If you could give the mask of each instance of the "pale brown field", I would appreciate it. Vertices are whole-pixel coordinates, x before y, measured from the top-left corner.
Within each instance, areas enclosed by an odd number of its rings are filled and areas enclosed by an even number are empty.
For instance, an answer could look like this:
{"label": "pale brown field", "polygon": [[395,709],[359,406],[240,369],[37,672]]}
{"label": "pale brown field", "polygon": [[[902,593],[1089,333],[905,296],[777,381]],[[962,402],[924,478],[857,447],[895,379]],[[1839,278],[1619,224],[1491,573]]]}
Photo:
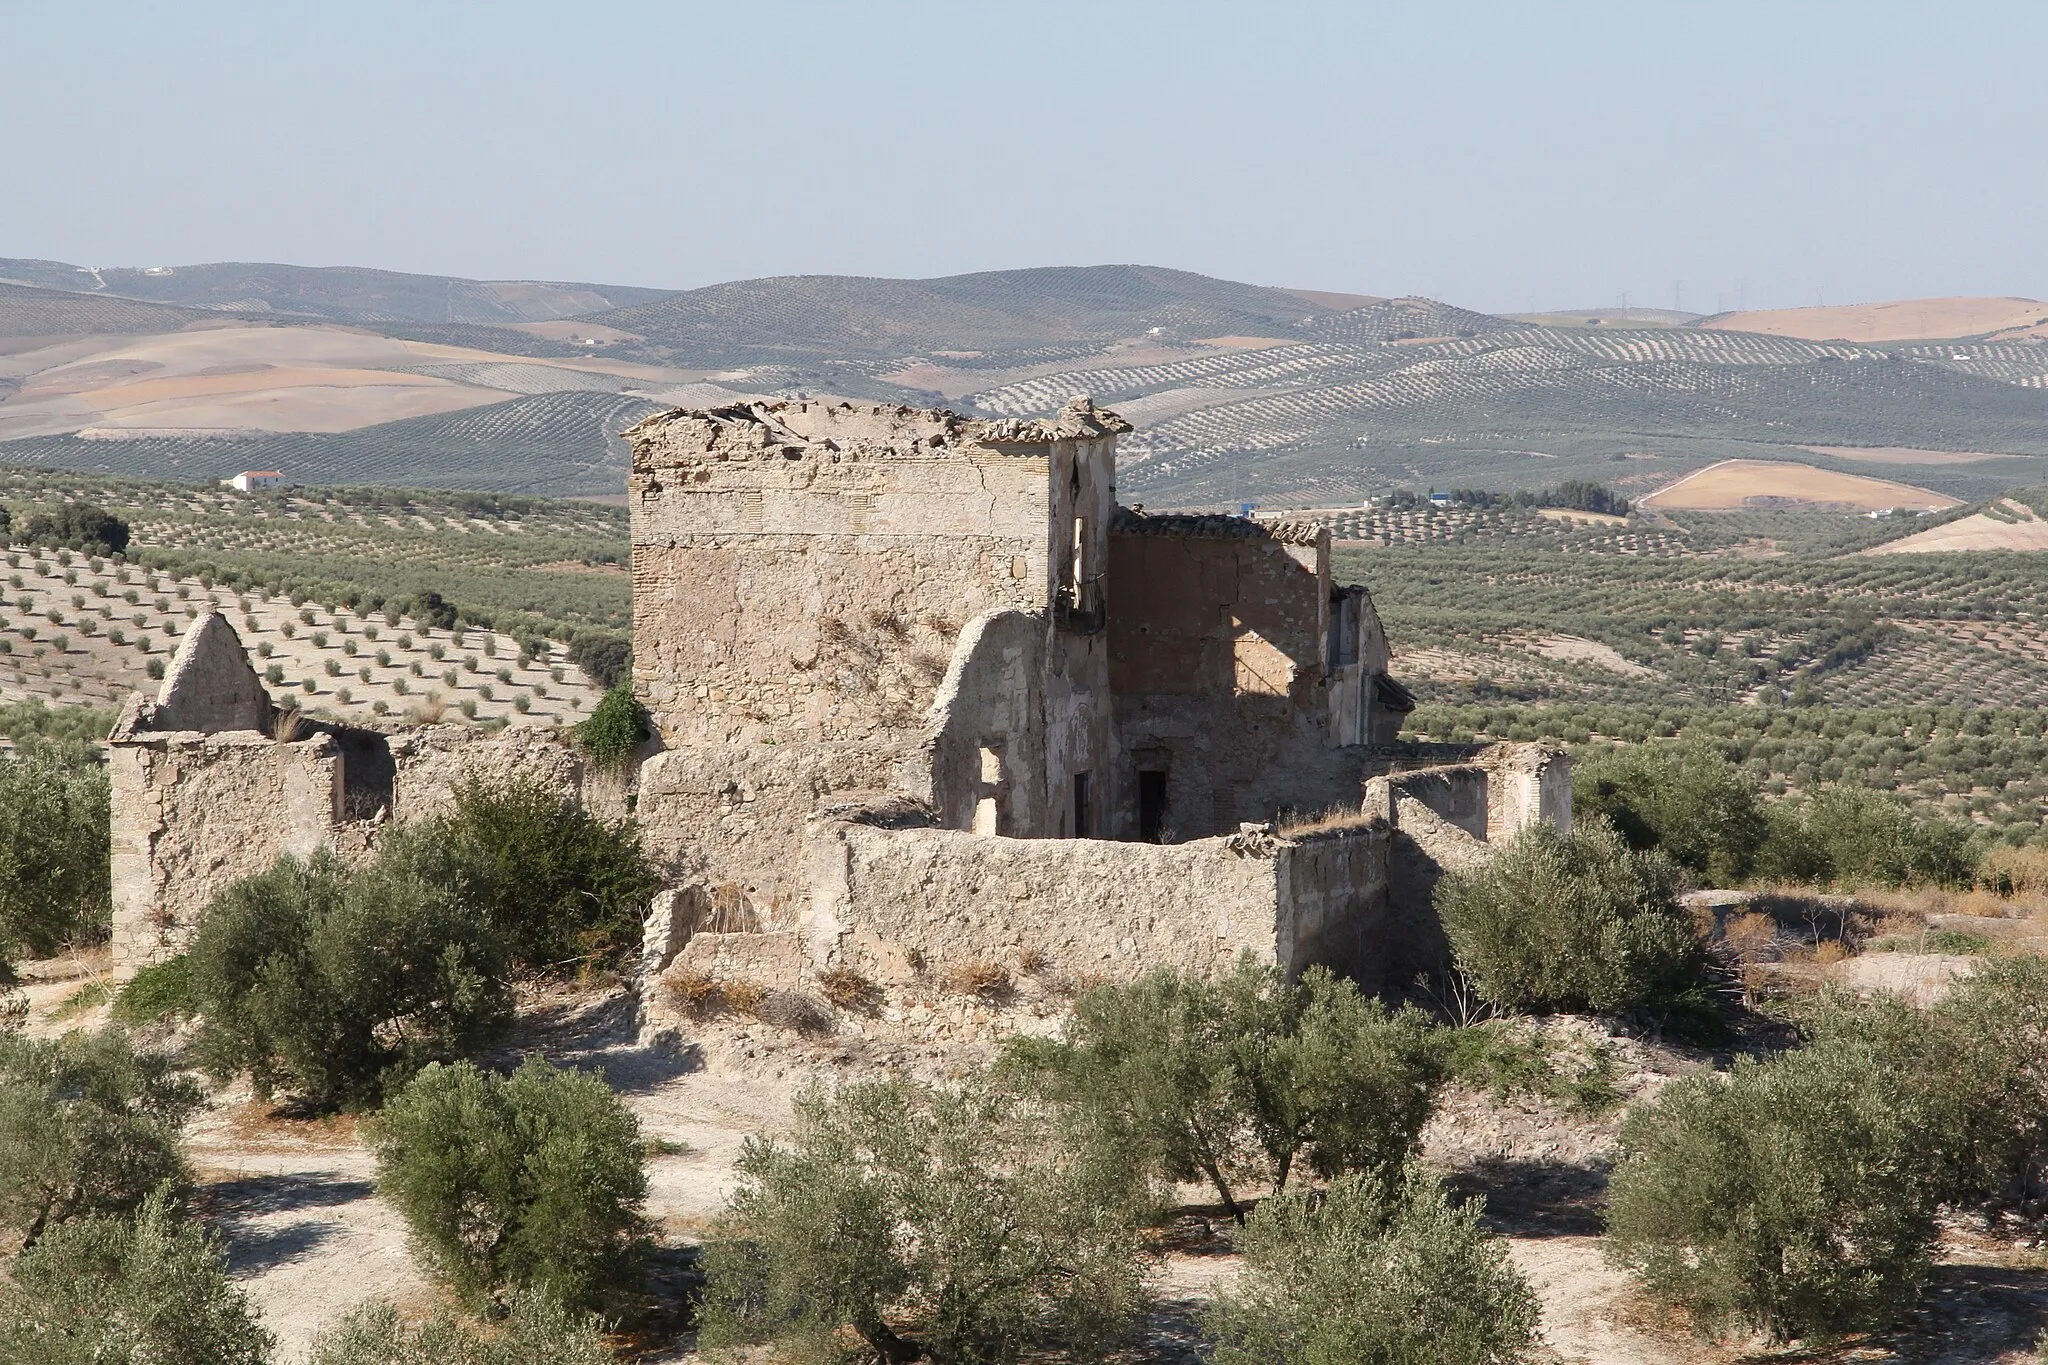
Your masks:
{"label": "pale brown field", "polygon": [[1708,328],[1819,340],[1874,342],[1972,337],[2013,328],[2031,328],[2048,321],[2048,304],[2035,299],[2009,298],[1950,298],[1896,301],[1886,303],[1753,311],[1730,314],[1701,324]]}
{"label": "pale brown field", "polygon": [[2029,509],[2006,499],[2000,505],[2021,520],[2011,523],[1980,513],[1866,550],[1865,554],[1937,553],[1998,550],[2027,551],[2048,550],[2048,522],[2036,517]]}
{"label": "pale brown field", "polygon": [[1972,463],[2009,457],[2002,453],[1977,451],[1967,452],[1941,451],[1900,447],[1862,447],[1809,445],[1798,448],[1811,452],[1859,462],[1882,464],[1928,465]]}
{"label": "pale brown field", "polygon": [[1774,499],[1870,511],[1895,506],[1942,509],[1958,505],[1958,499],[1909,485],[1845,474],[1792,463],[1732,460],[1691,473],[1639,500],[1641,505],[1670,509],[1730,510],[1771,506]]}

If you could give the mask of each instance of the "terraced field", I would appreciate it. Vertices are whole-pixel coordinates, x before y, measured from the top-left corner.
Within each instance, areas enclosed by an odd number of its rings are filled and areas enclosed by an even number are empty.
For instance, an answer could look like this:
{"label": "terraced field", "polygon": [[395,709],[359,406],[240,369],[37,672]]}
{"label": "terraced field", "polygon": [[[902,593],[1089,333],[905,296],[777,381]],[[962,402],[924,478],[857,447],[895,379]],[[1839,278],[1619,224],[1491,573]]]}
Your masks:
{"label": "terraced field", "polygon": [[618,433],[663,405],[593,386],[565,388],[459,412],[390,422],[338,433],[282,433],[257,437],[161,437],[114,440],[53,436],[0,443],[0,462],[104,474],[196,479],[218,478],[246,468],[280,468],[300,481],[409,487],[456,487],[546,495],[618,494],[623,491],[630,454]]}
{"label": "terraced field", "polygon": [[67,502],[93,502],[125,518],[133,527],[130,560],[182,579],[202,575],[222,583],[320,602],[366,604],[374,610],[430,590],[504,632],[561,636],[591,628],[624,630],[631,620],[627,519],[624,508],[593,503],[503,497],[474,493],[399,492],[370,489],[291,490],[288,494],[246,495],[208,485],[26,471],[0,475],[0,502],[13,512],[17,527],[39,508]]}
{"label": "terraced field", "polygon": [[527,655],[513,636],[476,628],[434,629],[402,613],[358,610],[257,590],[223,588],[210,574],[181,576],[90,556],[13,546],[5,555],[6,575],[0,590],[0,701],[117,707],[136,691],[151,691],[184,631],[205,610],[221,610],[236,628],[273,697],[315,715],[358,721],[384,716],[551,725],[574,723],[593,706],[601,690],[570,663],[560,643]]}

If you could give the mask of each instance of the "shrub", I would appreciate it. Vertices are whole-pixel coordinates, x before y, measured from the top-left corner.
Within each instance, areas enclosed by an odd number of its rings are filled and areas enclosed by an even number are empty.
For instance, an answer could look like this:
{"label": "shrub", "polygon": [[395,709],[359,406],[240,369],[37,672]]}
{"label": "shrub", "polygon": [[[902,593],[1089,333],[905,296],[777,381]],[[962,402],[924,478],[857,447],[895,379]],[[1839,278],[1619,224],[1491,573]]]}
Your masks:
{"label": "shrub", "polygon": [[1634,849],[1659,849],[1675,863],[1713,884],[1734,885],[1748,875],[1767,834],[1766,816],[1755,785],[1715,747],[1701,740],[1675,745],[1639,745],[1598,750],[1574,769],[1573,796],[1575,819],[1607,818]]}
{"label": "shrub", "polygon": [[114,554],[125,552],[130,540],[130,529],[127,523],[92,503],[65,503],[51,512],[39,512],[29,517],[21,532],[22,543],[53,548],[61,547],[87,553]]}
{"label": "shrub", "polygon": [[[2036,1199],[2048,1185],[2048,960],[2030,956],[1983,961],[1928,1017],[1922,1037],[1911,1029],[1895,1027],[1878,1036],[1901,1040],[1889,1049],[1892,1068],[1917,1079],[1943,1114],[1938,1130],[1955,1169],[1951,1197],[1973,1197],[2018,1204]],[[1859,1017],[1841,1029],[1869,1035],[1877,1031]]]}
{"label": "shrub", "polygon": [[1546,822],[1526,827],[1495,857],[1477,869],[1444,875],[1434,898],[1457,963],[1484,999],[1502,1008],[1608,1012],[1703,1002],[1704,949],[1688,917],[1676,901],[1677,870],[1661,853],[1631,850],[1612,826],[1588,820],[1564,835]]}
{"label": "shrub", "polygon": [[645,1230],[640,1211],[647,1191],[638,1123],[599,1076],[529,1059],[508,1079],[466,1064],[428,1066],[376,1117],[371,1134],[378,1161],[378,1189],[405,1217],[425,1267],[473,1303],[510,1290],[535,1290],[576,1308],[620,1307],[639,1288],[644,1274]]}
{"label": "shrub", "polygon": [[458,618],[457,608],[445,601],[439,592],[430,590],[417,593],[410,601],[408,611],[417,623],[424,627],[447,630],[455,628]]}
{"label": "shrub", "polygon": [[1766,876],[1789,881],[1900,886],[1918,883],[1960,888],[1973,882],[1977,863],[1976,836],[1966,824],[1941,818],[1917,818],[1893,796],[1859,786],[1823,787],[1808,799],[1781,803],[1772,810],[1770,837],[1759,859],[1758,870]]}
{"label": "shrub", "polygon": [[815,979],[826,1000],[836,1008],[857,1011],[867,1011],[876,1008],[882,999],[882,992],[874,982],[854,968],[841,964],[817,973]]}
{"label": "shrub", "polygon": [[629,681],[631,662],[631,643],[620,636],[600,632],[586,631],[577,634],[566,649],[569,661],[608,691]]}
{"label": "shrub", "polygon": [[157,1187],[182,1182],[186,1172],[178,1146],[180,1130],[201,1101],[196,1086],[175,1075],[170,1060],[158,1053],[136,1052],[123,1031],[111,1029],[95,1034],[74,1032],[56,1041],[0,1033],[0,1227],[19,1233],[30,1248],[58,1223],[87,1215],[130,1213]]}
{"label": "shrub", "polygon": [[183,953],[140,969],[115,997],[111,1015],[118,1021],[135,1027],[174,1018],[190,1018],[200,1011],[189,955]]}
{"label": "shrub", "polygon": [[1609,1196],[1609,1253],[1659,1298],[1686,1309],[1703,1331],[1758,1330],[1777,1340],[1881,1327],[1911,1307],[1924,1277],[1936,1232],[1933,1211],[1944,1173],[1937,1142],[1939,1109],[1874,1046],[1839,1036],[1766,1061],[1740,1059],[1728,1075],[1696,1074],[1671,1083],[1654,1104],[1632,1109],[1624,1124]]}
{"label": "shrub", "polygon": [[110,843],[110,799],[107,773],[87,745],[31,743],[16,757],[0,753],[0,956],[47,956],[75,938],[104,936],[111,918]]}
{"label": "shrub", "polygon": [[167,1191],[149,1196],[132,1219],[101,1214],[61,1226],[15,1260],[10,1278],[0,1282],[0,1362],[18,1365],[265,1365],[274,1342],[243,1295],[230,1281],[221,1248],[198,1227],[178,1219]]}
{"label": "shrub", "polygon": [[538,780],[517,779],[498,784],[471,782],[456,787],[452,812],[428,823],[423,837],[444,849],[449,875],[465,900],[482,912],[503,938],[516,961],[532,967],[547,967],[594,958],[612,960],[638,946],[644,905],[659,885],[659,875],[630,823],[608,824]]}
{"label": "shrub", "polygon": [[1538,1318],[1537,1299],[1509,1261],[1504,1243],[1478,1229],[1479,1201],[1453,1206],[1439,1180],[1414,1162],[1393,1178],[1360,1174],[1340,1178],[1325,1191],[1281,1194],[1263,1202],[1249,1220],[1240,1242],[1245,1267],[1237,1288],[1221,1296],[1205,1317],[1204,1329],[1216,1344],[1215,1365],[1511,1365],[1533,1345]]}
{"label": "shrub", "polygon": [[306,1365],[537,1365],[613,1365],[616,1359],[593,1318],[569,1311],[542,1294],[514,1294],[506,1319],[494,1329],[486,1332],[443,1310],[417,1326],[406,1325],[389,1302],[375,1301],[359,1306],[313,1343]]}
{"label": "shrub", "polygon": [[646,714],[633,693],[629,682],[609,689],[586,719],[572,729],[577,745],[598,765],[615,768],[624,765],[650,734]]}
{"label": "shrub", "polygon": [[832,1097],[815,1088],[799,1097],[787,1142],[748,1139],[737,1164],[741,1183],[707,1245],[701,1342],[710,1351],[768,1339],[801,1354],[825,1355],[840,1332],[851,1330],[882,1360],[1002,1365],[1041,1345],[1058,1344],[1087,1359],[1126,1332],[1142,1299],[1132,1192],[1117,1163],[1096,1159],[1091,1148],[1065,1141],[1056,1115],[1041,1105],[991,1089],[934,1090],[899,1081],[850,1085]]}
{"label": "shrub", "polygon": [[428,1062],[472,1052],[500,1034],[510,1021],[511,1000],[501,943],[479,913],[459,899],[429,838],[396,831],[376,862],[353,872],[324,850],[305,862],[287,854],[269,871],[234,882],[212,901],[188,951],[203,1018],[197,1050],[210,1071],[222,1076],[247,1071],[262,1096],[282,1087],[301,1094],[317,1108],[374,1103],[383,1090]]}
{"label": "shrub", "polygon": [[1410,1007],[1394,1013],[1318,967],[1291,984],[1278,970],[1245,960],[1216,982],[1185,978],[1162,969],[1134,984],[1097,986],[1078,997],[1064,1040],[1018,1039],[1008,1048],[1007,1063],[1076,1110],[1107,1145],[1128,1151],[1151,1174],[1175,1181],[1206,1180],[1233,1216],[1242,1216],[1235,1189],[1247,1180],[1284,1188],[1299,1159],[1325,1178],[1355,1169],[1382,1172],[1397,1168],[1411,1152],[1429,1115],[1441,1065],[1425,1016]]}

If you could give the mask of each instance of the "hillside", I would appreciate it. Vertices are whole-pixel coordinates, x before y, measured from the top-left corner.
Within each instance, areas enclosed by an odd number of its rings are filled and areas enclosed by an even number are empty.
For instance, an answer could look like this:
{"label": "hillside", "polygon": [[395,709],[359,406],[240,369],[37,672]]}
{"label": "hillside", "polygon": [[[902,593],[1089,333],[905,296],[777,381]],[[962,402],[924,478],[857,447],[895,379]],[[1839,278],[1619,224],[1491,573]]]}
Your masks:
{"label": "hillside", "polygon": [[[1052,410],[1077,391],[1122,410],[1139,428],[1124,443],[1123,494],[1156,506],[1333,505],[1397,486],[1539,487],[1581,477],[1639,496],[1697,469],[1728,460],[1788,460],[1849,473],[1881,461],[1885,478],[1966,500],[2048,478],[2048,338],[2026,334],[2048,306],[2017,299],[1945,300],[1701,318],[1663,310],[1589,310],[1510,319],[1423,298],[1383,298],[1257,286],[1136,264],[1002,271],[920,280],[803,275],[734,282],[672,294],[590,285],[479,281],[362,270],[219,264],[137,272],[0,260],[0,319],[0,461],[128,473],[186,473],[259,458],[311,484],[397,479],[526,492],[618,492],[623,473],[613,420],[663,404],[724,401],[737,394],[828,395],[1011,416]],[[1886,340],[1811,339],[1860,331]]]}
{"label": "hillside", "polygon": [[349,267],[311,267],[266,263],[220,263],[154,268],[89,268],[61,262],[0,258],[0,278],[60,290],[125,297],[198,309],[244,313],[271,313],[353,323],[407,322],[506,325],[564,318],[649,302],[668,291],[636,287],[533,281],[485,281]]}
{"label": "hillside", "polygon": [[736,282],[680,293],[647,305],[594,315],[590,320],[634,333],[666,351],[676,364],[703,364],[846,355],[892,357],[925,350],[1011,353],[1019,363],[1032,358],[1014,353],[1071,345],[1076,356],[1118,339],[1156,334],[1191,339],[1240,334],[1286,336],[1315,306],[1295,293],[1147,266],[1119,265],[998,271],[926,280],[900,280],[831,276],[795,276]]}
{"label": "hillside", "polygon": [[1701,323],[1705,328],[1821,340],[1836,339],[1866,343],[1975,337],[2048,324],[2048,303],[2026,298],[1945,298],[1720,314]]}

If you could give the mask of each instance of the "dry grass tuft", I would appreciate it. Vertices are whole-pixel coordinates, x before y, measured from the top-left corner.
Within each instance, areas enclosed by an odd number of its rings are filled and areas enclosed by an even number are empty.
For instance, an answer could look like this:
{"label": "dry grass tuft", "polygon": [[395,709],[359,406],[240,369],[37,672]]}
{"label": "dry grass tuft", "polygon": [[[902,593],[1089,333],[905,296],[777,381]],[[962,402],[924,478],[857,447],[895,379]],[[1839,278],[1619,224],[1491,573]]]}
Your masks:
{"label": "dry grass tuft", "polygon": [[998,998],[1008,993],[1012,982],[1008,971],[999,964],[985,959],[975,959],[957,965],[947,973],[945,984],[952,993],[986,999]]}
{"label": "dry grass tuft", "polygon": [[1276,828],[1276,833],[1283,838],[1315,833],[1332,832],[1367,826],[1378,818],[1356,807],[1337,806],[1319,812],[1296,815],[1280,823]]}
{"label": "dry grass tuft", "polygon": [[1018,970],[1024,975],[1037,976],[1046,970],[1049,964],[1045,954],[1035,947],[1025,946],[1018,951]]}
{"label": "dry grass tuft", "polygon": [[677,1006],[692,1017],[699,1017],[716,1011],[723,1003],[719,984],[707,974],[693,969],[677,967],[668,972],[662,981],[662,988]]}
{"label": "dry grass tuft", "polygon": [[822,995],[834,1007],[845,1010],[866,1011],[874,1009],[881,1000],[882,992],[875,983],[855,969],[842,964],[817,973],[815,979]]}
{"label": "dry grass tuft", "polygon": [[729,1012],[739,1014],[755,1014],[768,998],[769,993],[766,987],[760,983],[746,979],[736,979],[719,984],[719,990],[725,1009]]}

